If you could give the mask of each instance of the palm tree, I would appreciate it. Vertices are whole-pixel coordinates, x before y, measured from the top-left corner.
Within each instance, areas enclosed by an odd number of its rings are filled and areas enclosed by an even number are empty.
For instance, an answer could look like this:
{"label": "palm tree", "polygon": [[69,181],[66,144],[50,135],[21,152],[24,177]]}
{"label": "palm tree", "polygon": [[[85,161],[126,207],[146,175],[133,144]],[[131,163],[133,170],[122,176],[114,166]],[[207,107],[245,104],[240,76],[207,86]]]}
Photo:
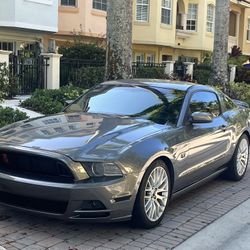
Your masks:
{"label": "palm tree", "polygon": [[215,22],[214,39],[214,45],[212,63],[212,73],[210,81],[213,85],[218,84],[222,84],[225,92],[227,90],[228,78],[228,62],[227,64],[228,56],[228,44],[229,28],[230,6],[230,0],[216,0]]}
{"label": "palm tree", "polygon": [[106,72],[105,76],[106,80],[121,79],[125,79],[132,78],[132,0],[107,0],[107,44],[106,67]]}

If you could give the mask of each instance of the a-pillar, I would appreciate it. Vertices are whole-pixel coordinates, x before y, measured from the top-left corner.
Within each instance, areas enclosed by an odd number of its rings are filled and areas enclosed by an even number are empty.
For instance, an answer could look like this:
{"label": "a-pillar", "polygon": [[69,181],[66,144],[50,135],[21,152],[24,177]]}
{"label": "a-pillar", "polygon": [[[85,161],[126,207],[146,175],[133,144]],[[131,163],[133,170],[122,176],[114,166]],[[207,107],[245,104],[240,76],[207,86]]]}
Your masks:
{"label": "a-pillar", "polygon": [[46,57],[47,59],[47,71],[46,69],[47,77],[47,89],[59,89],[60,87],[60,59],[62,56],[61,54],[47,53],[42,53],[41,55],[43,56],[46,61]]}
{"label": "a-pillar", "polygon": [[186,67],[186,72],[185,73],[186,75],[190,75],[191,79],[192,80],[193,80],[193,76],[194,66],[195,63],[191,62],[183,62],[183,63]]}

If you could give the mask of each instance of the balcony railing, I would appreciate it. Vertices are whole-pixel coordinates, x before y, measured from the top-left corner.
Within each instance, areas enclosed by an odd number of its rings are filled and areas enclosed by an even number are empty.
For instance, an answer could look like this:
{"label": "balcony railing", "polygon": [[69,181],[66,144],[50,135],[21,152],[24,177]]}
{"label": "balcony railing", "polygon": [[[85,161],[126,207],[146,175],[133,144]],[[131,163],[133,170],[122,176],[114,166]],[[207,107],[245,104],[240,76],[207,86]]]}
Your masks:
{"label": "balcony railing", "polygon": [[184,26],[178,25],[176,25],[176,29],[179,30],[184,30]]}

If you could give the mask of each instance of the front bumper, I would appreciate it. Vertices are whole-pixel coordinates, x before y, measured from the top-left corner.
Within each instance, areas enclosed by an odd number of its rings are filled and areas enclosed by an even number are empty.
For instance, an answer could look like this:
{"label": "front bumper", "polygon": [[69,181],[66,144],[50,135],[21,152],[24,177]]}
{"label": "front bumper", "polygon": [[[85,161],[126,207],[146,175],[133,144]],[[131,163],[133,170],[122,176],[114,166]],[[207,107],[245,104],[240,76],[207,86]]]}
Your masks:
{"label": "front bumper", "polygon": [[[135,199],[135,192],[132,191],[137,179],[134,175],[128,176],[118,180],[98,183],[85,183],[69,184],[55,183],[26,179],[1,173],[0,174],[0,204],[18,209],[61,219],[68,220],[98,221],[100,222],[129,220],[131,216]],[[103,204],[105,208],[97,209],[86,209],[83,204],[87,201],[97,201]]]}

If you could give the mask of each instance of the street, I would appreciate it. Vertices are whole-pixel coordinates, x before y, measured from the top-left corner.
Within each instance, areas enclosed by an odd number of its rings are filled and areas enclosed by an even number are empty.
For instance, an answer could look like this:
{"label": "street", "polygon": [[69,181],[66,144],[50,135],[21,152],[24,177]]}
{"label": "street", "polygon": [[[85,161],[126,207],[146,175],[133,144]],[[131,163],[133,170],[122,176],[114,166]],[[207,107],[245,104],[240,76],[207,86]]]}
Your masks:
{"label": "street", "polygon": [[219,178],[174,200],[170,205],[163,221],[159,227],[149,230],[133,229],[128,222],[107,224],[96,224],[70,223],[23,213],[0,207],[0,245],[9,250],[23,249],[27,250],[50,249],[64,250],[107,249],[172,249],[234,208],[250,198],[250,191],[249,187],[250,179],[250,172],[249,169],[244,179],[238,183],[225,180]]}

